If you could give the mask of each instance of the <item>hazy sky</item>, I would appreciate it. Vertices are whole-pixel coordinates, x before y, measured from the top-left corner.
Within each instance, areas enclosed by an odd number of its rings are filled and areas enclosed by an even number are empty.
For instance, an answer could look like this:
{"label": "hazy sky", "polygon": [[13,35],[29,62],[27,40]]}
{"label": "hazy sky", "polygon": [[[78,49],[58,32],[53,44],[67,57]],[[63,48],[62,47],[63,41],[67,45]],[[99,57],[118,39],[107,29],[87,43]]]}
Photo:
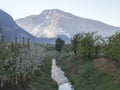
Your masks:
{"label": "hazy sky", "polygon": [[38,14],[42,12],[43,10],[48,9],[59,9],[64,11],[69,12],[75,15],[86,18],[92,19],[99,20],[108,24],[116,26],[120,26],[120,0],[0,0],[0,9],[4,10],[5,11],[11,15],[14,19],[22,18],[33,14]]}

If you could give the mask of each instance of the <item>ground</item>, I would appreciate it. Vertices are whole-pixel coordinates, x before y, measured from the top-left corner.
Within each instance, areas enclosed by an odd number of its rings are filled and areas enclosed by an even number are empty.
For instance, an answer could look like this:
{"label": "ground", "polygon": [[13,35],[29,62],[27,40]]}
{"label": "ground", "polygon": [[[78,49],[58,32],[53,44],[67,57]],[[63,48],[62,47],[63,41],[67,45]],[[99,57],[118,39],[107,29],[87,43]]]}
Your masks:
{"label": "ground", "polygon": [[120,90],[120,86],[119,86],[120,84],[119,79],[120,81],[120,77],[119,70],[120,72],[120,67],[116,65],[113,61],[110,60],[105,58],[91,59],[90,58],[88,59],[83,58],[78,56],[70,55],[66,55],[63,53],[61,53],[57,59],[59,66],[67,73],[65,73],[72,84],[75,90]]}

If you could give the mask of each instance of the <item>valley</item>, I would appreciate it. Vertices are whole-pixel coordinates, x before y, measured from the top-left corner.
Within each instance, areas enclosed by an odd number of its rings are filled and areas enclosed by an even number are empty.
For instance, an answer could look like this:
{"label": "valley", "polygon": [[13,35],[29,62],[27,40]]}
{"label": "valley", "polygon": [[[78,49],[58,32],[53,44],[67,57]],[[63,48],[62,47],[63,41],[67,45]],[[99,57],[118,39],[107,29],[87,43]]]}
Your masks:
{"label": "valley", "polygon": [[101,21],[80,17],[68,12],[63,11],[58,9],[48,9],[44,10],[40,13],[35,15],[31,15],[24,18],[20,18],[15,21],[12,16],[6,12],[0,9],[0,90],[120,90],[119,82],[120,76],[120,27],[109,25]]}

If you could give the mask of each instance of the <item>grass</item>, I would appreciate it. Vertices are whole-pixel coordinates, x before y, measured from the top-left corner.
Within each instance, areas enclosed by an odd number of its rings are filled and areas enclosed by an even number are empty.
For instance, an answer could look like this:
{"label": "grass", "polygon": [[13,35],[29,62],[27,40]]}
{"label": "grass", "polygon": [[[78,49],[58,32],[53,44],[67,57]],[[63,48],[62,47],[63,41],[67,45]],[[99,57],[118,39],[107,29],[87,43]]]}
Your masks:
{"label": "grass", "polygon": [[59,56],[61,54],[55,50],[50,50],[52,51],[47,51],[46,54],[45,59],[49,60],[48,59],[50,60]]}
{"label": "grass", "polygon": [[[67,56],[63,53],[57,58],[58,62],[58,63],[62,68],[65,72],[66,75],[72,84],[75,90],[120,90],[119,79],[119,78],[115,76],[117,75],[111,75],[105,72],[100,69],[94,64],[94,60],[92,59],[84,59],[78,56],[69,55]],[[114,73],[117,74],[119,73]]]}
{"label": "grass", "polygon": [[39,76],[29,85],[31,89],[32,90],[57,90],[58,89],[58,85],[57,84],[51,77],[51,66],[52,62],[51,64],[51,59],[57,55],[58,55],[58,52],[53,50],[51,51],[47,51],[46,53],[45,60],[43,62],[43,66],[41,67],[42,69],[40,73],[42,74],[40,74],[37,72]]}

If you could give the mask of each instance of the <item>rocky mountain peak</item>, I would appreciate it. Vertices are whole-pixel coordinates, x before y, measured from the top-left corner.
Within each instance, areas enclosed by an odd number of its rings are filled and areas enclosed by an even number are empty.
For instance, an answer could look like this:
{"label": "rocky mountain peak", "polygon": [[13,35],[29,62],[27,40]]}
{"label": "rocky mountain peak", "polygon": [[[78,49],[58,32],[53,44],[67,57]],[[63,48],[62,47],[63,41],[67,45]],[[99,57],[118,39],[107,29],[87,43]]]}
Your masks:
{"label": "rocky mountain peak", "polygon": [[112,34],[118,30],[119,30],[119,27],[117,27],[111,26],[99,21],[83,18],[76,16],[70,13],[65,12],[57,9],[47,9],[49,10],[44,10],[41,14],[32,16],[29,16],[25,18],[16,20],[17,24],[36,37],[40,38],[43,37],[48,38],[52,38],[56,37],[60,35],[66,35],[68,37],[72,37],[74,34],[82,32],[97,32],[97,34],[104,36],[108,36]]}

